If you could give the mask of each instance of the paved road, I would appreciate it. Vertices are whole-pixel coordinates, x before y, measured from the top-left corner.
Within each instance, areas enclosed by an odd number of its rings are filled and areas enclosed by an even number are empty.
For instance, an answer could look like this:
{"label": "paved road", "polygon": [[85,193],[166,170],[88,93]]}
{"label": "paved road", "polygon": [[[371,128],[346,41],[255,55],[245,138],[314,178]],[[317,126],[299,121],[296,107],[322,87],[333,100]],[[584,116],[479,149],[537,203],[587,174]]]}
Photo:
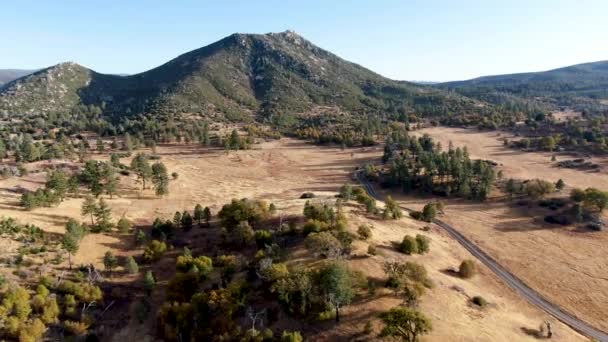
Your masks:
{"label": "paved road", "polygon": [[[449,235],[456,240],[475,257],[490,269],[516,292],[530,302],[570,327],[584,335],[593,338],[602,342],[608,342],[608,333],[602,331],[579,319],[573,315],[567,312],[559,306],[551,302],[508,271],[476,245],[461,234],[452,226],[440,220],[436,219],[432,221],[449,233]],[[378,200],[382,200],[375,190],[373,185],[358,171],[357,176],[359,181],[370,195]],[[402,208],[408,212],[413,210],[402,206]]]}

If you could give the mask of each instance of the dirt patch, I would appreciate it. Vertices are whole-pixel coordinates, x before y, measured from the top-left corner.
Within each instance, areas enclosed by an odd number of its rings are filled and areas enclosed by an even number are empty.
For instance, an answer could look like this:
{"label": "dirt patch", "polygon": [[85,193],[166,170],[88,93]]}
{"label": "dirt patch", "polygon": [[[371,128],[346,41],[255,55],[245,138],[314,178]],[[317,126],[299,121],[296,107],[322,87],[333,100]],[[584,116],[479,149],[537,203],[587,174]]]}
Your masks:
{"label": "dirt patch", "polygon": [[[542,294],[564,307],[569,311],[602,329],[608,330],[607,311],[608,303],[608,251],[605,247],[608,243],[608,232],[592,232],[572,226],[563,227],[544,223],[542,219],[550,211],[536,207],[518,206],[499,193],[494,193],[489,202],[481,203],[459,200],[446,200],[446,215],[443,219],[457,228],[515,274]],[[608,191],[608,175],[605,171],[606,160],[594,157],[594,162],[602,166],[602,172],[590,172],[552,167],[551,154],[538,152],[526,153],[505,148],[499,140],[508,135],[494,132],[487,133],[453,128],[430,128],[419,132],[429,134],[447,148],[450,141],[456,146],[467,146],[472,157],[496,161],[506,177],[524,179],[539,178],[555,182],[561,178],[568,185],[584,188],[593,186]],[[407,206],[420,207],[428,200],[409,197],[400,197]],[[562,195],[567,195],[567,189]]]}

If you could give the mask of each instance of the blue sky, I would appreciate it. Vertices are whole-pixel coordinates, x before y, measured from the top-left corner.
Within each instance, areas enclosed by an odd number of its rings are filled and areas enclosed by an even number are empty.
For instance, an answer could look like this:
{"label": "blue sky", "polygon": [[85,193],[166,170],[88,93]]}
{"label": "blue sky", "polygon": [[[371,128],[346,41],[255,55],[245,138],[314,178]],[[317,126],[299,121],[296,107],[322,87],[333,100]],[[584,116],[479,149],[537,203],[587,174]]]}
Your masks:
{"label": "blue sky", "polygon": [[277,32],[292,29],[321,47],[391,78],[410,80],[455,80],[493,74],[544,70],[572,64],[608,59],[608,0],[573,1],[557,0],[467,1],[346,0],[218,1],[137,1],[133,0],[113,1],[41,1],[19,0],[0,3],[0,68],[39,68],[65,61],[74,61],[100,72],[113,73],[136,73],[155,67],[182,53],[211,43],[234,32],[255,33]]}

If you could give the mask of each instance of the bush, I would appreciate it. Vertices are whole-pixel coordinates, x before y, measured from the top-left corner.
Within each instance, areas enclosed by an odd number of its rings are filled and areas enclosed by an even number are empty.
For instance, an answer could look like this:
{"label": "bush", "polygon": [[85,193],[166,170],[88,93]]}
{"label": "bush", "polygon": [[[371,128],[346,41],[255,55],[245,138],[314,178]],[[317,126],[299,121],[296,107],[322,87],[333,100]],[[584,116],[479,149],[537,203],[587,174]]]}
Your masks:
{"label": "bush", "polygon": [[312,233],[317,233],[328,229],[328,225],[327,223],[316,220],[308,220],[303,227],[303,236],[307,236]]}
{"label": "bush", "polygon": [[303,193],[300,197],[300,199],[307,199],[314,198],[315,196],[315,194],[311,192],[305,192],[307,193]]}
{"label": "bush", "polygon": [[425,222],[430,222],[435,218],[437,214],[437,210],[435,204],[431,203],[429,203],[424,206],[422,213],[422,220],[427,221]]}
{"label": "bush", "polygon": [[468,259],[463,261],[462,261],[461,265],[460,263],[458,274],[463,278],[468,279],[474,276],[476,272],[476,268],[475,264],[473,260]]}
{"label": "bush", "polygon": [[294,331],[292,332],[288,331],[283,331],[281,338],[281,342],[303,342],[303,338],[299,331]]}
{"label": "bush", "polygon": [[127,257],[124,268],[130,274],[135,274],[139,272],[139,267],[137,263],[133,257],[132,256],[128,256],[130,257]]}
{"label": "bush", "polygon": [[368,225],[362,224],[364,225],[360,225],[357,231],[357,232],[359,236],[362,240],[366,240],[372,237],[372,231],[370,226]]}
{"label": "bush", "polygon": [[575,188],[574,190],[573,188],[570,194],[570,199],[575,202],[579,203],[585,200],[585,192],[581,189]]}
{"label": "bush", "polygon": [[157,240],[152,240],[149,244],[144,250],[143,258],[145,262],[150,263],[159,260],[167,250],[167,246],[164,242]]}
{"label": "bush", "polygon": [[428,252],[430,248],[430,239],[427,237],[423,235],[417,234],[415,238],[418,246],[418,253],[423,254]]}
{"label": "bush", "polygon": [[568,216],[564,215],[548,215],[543,218],[545,222],[553,224],[568,225],[572,223],[572,221]]}
{"label": "bush", "polygon": [[77,336],[84,336],[87,332],[89,326],[87,323],[78,321],[65,321],[64,324],[64,328],[70,333]]}
{"label": "bush", "polygon": [[375,244],[371,244],[367,246],[369,247],[368,248],[367,253],[370,255],[376,255],[377,253],[377,248]]}
{"label": "bush", "polygon": [[587,223],[587,228],[594,231],[600,231],[602,230],[602,226],[600,224],[596,223],[589,223],[588,225]]}
{"label": "bush", "polygon": [[472,303],[480,307],[485,307],[488,303],[483,297],[479,296],[474,296],[471,301],[472,301]]}
{"label": "bush", "polygon": [[267,245],[269,246],[273,243],[273,238],[272,233],[266,230],[260,230],[255,232],[255,238],[256,244],[259,248],[263,248]]}
{"label": "bush", "polygon": [[422,212],[418,211],[411,211],[409,214],[410,217],[416,220],[422,221],[423,220],[423,216]]}
{"label": "bush", "polygon": [[176,263],[176,269],[181,272],[188,272],[194,270],[202,277],[206,277],[213,269],[213,265],[212,261],[209,257],[205,256],[200,256],[195,258],[190,255],[183,255],[178,257]]}
{"label": "bush", "polygon": [[122,233],[128,233],[131,228],[131,222],[127,219],[123,217],[117,222],[117,229]]}
{"label": "bush", "polygon": [[400,252],[404,253],[409,255],[414,254],[419,252],[418,242],[414,237],[407,235],[403,238],[403,239],[401,243],[398,248]]}

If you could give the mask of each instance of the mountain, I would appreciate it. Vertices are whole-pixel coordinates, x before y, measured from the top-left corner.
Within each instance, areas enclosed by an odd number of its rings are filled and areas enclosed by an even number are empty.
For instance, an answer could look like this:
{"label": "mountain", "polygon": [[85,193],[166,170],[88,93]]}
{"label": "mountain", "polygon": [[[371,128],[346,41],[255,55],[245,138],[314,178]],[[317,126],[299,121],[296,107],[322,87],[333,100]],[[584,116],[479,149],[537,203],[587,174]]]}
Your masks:
{"label": "mountain", "polygon": [[16,79],[32,73],[36,70],[9,69],[0,69],[0,87],[4,84],[5,84]]}
{"label": "mountain", "polygon": [[333,54],[318,47],[292,31],[279,33],[259,34],[234,34],[207,46],[184,54],[158,67],[142,73],[128,76],[104,75],[74,63],[64,63],[44,69],[6,84],[0,91],[0,113],[7,115],[43,115],[56,112],[67,112],[84,105],[99,107],[105,115],[116,118],[137,114],[192,114],[210,117],[222,117],[234,120],[262,119],[281,124],[289,123],[297,116],[320,107],[333,107],[354,115],[401,110],[420,111],[455,109],[465,106],[473,108],[474,101],[426,86],[390,80],[358,65],[344,60]]}
{"label": "mountain", "polygon": [[588,108],[593,107],[601,109],[608,99],[608,60],[590,63],[581,64],[540,72],[522,73],[482,77],[469,80],[441,83],[437,87],[454,89],[464,95],[495,103],[500,99],[510,98],[512,100],[522,99],[527,100],[534,100],[548,105],[569,106]]}

